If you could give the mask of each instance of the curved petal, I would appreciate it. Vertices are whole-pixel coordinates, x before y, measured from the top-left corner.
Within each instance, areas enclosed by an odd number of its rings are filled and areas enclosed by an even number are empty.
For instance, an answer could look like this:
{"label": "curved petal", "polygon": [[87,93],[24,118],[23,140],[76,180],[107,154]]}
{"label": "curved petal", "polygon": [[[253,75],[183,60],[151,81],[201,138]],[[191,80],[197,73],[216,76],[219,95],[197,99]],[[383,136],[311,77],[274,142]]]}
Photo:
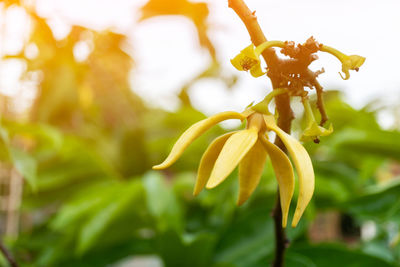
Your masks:
{"label": "curved petal", "polygon": [[254,145],[258,138],[258,131],[255,127],[250,129],[242,130],[232,135],[226,142],[222,149],[220,154],[217,159],[206,186],[207,189],[213,188],[220,184],[235,168],[243,158]]}
{"label": "curved petal", "polygon": [[279,147],[268,141],[265,136],[261,136],[260,140],[261,140],[264,147],[271,159],[271,161],[279,186],[280,200],[281,204],[282,214],[282,226],[285,228],[287,224],[287,220],[291,201],[294,191],[295,180],[294,179],[294,173],[292,165],[288,157]]}
{"label": "curved petal", "polygon": [[[250,70],[253,66],[258,65],[260,65],[260,61],[259,57],[260,56],[255,53],[255,48],[253,44],[250,44],[249,46],[244,49],[236,56],[232,59],[231,58],[231,63],[237,70],[241,71],[245,71]],[[261,67],[260,70],[262,72]]]}
{"label": "curved petal", "polygon": [[219,155],[224,145],[230,136],[236,132],[232,132],[223,135],[217,138],[210,144],[205,152],[202,157],[200,162],[195,186],[194,190],[193,195],[198,195],[204,187],[208,180],[215,163],[215,162]]}
{"label": "curved petal", "polygon": [[193,125],[183,133],[174,145],[170,153],[163,163],[159,164],[160,165],[153,166],[153,169],[164,169],[172,165],[181,155],[188,146],[197,138],[210,128],[220,122],[225,120],[232,119],[238,119],[242,120],[246,118],[240,113],[234,112],[228,111],[230,112],[223,112],[210,117],[198,122]]}
{"label": "curved petal", "polygon": [[256,78],[261,76],[265,74],[265,72],[263,72],[261,66],[260,61],[257,65],[256,63],[251,69],[250,67],[250,72],[252,76]]}
{"label": "curved petal", "polygon": [[257,55],[255,51],[256,47],[252,44],[250,44],[250,45],[243,49],[240,53],[247,57],[248,57],[255,60],[259,61],[259,55]]}
{"label": "curved petal", "polygon": [[354,70],[358,71],[358,69],[362,66],[365,61],[365,57],[360,56],[356,55],[352,55],[348,56],[344,56],[344,57],[342,60],[342,71],[345,73],[345,77],[344,77],[340,74],[342,78],[342,79],[346,80],[350,78],[349,70]]}
{"label": "curved petal", "polygon": [[307,152],[303,146],[294,138],[286,133],[276,125],[275,118],[271,115],[265,115],[264,118],[267,127],[275,132],[280,138],[287,148],[290,155],[293,160],[298,174],[299,180],[299,195],[297,204],[294,216],[292,222],[292,227],[295,227],[300,219],[306,207],[310,201],[312,197],[314,190],[314,183],[315,181],[313,168],[311,160]]}
{"label": "curved petal", "polygon": [[240,54],[238,54],[238,55],[234,57],[234,58],[230,60],[231,64],[238,70],[240,71],[244,71],[244,69],[241,63],[244,59],[244,55]]}
{"label": "curved petal", "polygon": [[327,130],[325,127],[320,126],[314,121],[305,129],[300,139],[302,141],[304,141],[315,140],[315,139],[320,137],[321,136],[326,136],[330,135],[333,131],[333,127],[331,123]]}
{"label": "curved petal", "polygon": [[260,141],[257,141],[255,144],[248,152],[239,164],[239,195],[237,203],[238,205],[242,205],[250,196],[254,191],[259,183],[264,168],[265,160],[266,162],[267,153]]}

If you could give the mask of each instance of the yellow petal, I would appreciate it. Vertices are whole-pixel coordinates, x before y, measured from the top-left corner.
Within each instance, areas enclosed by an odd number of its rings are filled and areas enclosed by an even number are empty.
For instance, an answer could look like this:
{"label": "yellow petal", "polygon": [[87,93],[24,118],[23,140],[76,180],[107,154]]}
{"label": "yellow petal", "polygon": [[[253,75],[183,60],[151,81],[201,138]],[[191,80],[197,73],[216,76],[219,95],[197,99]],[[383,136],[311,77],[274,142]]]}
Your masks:
{"label": "yellow petal", "polygon": [[212,171],[209,179],[206,186],[208,189],[213,188],[220,184],[235,168],[243,158],[254,145],[258,138],[258,130],[255,128],[250,128],[252,129],[243,130],[236,133],[231,136],[226,142],[220,153]]}
{"label": "yellow petal", "polygon": [[255,51],[256,47],[252,44],[251,44],[245,48],[242,50],[241,50],[240,54],[246,55],[245,56],[256,60],[259,61],[259,54],[256,54],[256,49]]}
{"label": "yellow petal", "polygon": [[260,61],[259,63],[254,65],[250,70],[251,75],[256,78],[261,76],[265,74],[265,72],[263,72],[261,66]]}
{"label": "yellow petal", "polygon": [[[239,54],[232,59],[231,60],[232,65],[237,69],[240,71],[246,71],[251,70],[256,64],[260,65],[260,61],[259,57],[255,52],[255,48],[253,44],[251,44],[240,52]],[[262,71],[260,67],[261,73]]]}
{"label": "yellow petal", "polygon": [[197,176],[196,183],[193,194],[198,195],[204,187],[208,180],[217,158],[225,143],[228,139],[235,132],[231,132],[223,135],[215,139],[209,146],[203,155],[200,162],[198,171]]}
{"label": "yellow petal", "polygon": [[334,48],[324,45],[320,48],[321,51],[329,53],[333,55],[341,61],[342,65],[342,71],[344,72],[345,76],[345,77],[340,73],[339,73],[341,77],[345,80],[349,79],[350,75],[349,70],[354,70],[358,71],[358,69],[362,66],[366,59],[367,58],[357,55],[351,55],[349,56],[345,54]]}
{"label": "yellow petal", "polygon": [[210,128],[220,122],[225,120],[232,119],[238,119],[242,120],[246,118],[240,113],[234,112],[228,111],[230,112],[223,112],[210,117],[198,122],[193,125],[183,133],[174,145],[170,153],[163,163],[159,164],[160,165],[153,166],[153,169],[164,169],[172,165],[181,155],[188,146],[197,138]]}
{"label": "yellow petal", "polygon": [[320,136],[326,136],[330,135],[333,131],[333,127],[331,123],[328,129],[327,129],[318,125],[314,120],[306,129],[305,129],[302,135],[301,140],[304,141],[314,140]]}
{"label": "yellow petal", "polygon": [[361,67],[364,63],[366,59],[367,58],[357,55],[350,55],[347,60],[351,63],[348,63],[350,67],[350,69],[355,70],[356,70]]}
{"label": "yellow petal", "polygon": [[294,138],[286,133],[276,125],[275,118],[271,115],[264,115],[265,122],[267,127],[275,132],[279,137],[285,145],[290,155],[293,160],[298,174],[299,180],[299,195],[294,217],[292,221],[292,227],[295,227],[300,219],[304,211],[311,199],[314,191],[314,173],[312,163],[310,158],[307,152],[303,146]]}
{"label": "yellow petal", "polygon": [[242,205],[250,196],[254,191],[259,183],[263,170],[267,155],[266,151],[260,141],[257,141],[255,145],[250,149],[246,155],[239,164],[239,195],[237,203],[238,205]]}
{"label": "yellow petal", "polygon": [[244,71],[242,64],[241,64],[244,59],[244,55],[240,54],[238,54],[238,55],[234,57],[234,58],[230,60],[231,64],[238,70],[240,71]]}
{"label": "yellow petal", "polygon": [[271,159],[271,161],[279,186],[280,200],[281,204],[282,214],[282,226],[285,228],[287,224],[287,220],[291,201],[294,191],[294,185],[295,185],[293,168],[291,163],[289,159],[285,153],[277,146],[267,140],[266,136],[261,136],[260,140],[261,140],[263,145]]}
{"label": "yellow petal", "polygon": [[253,107],[251,106],[247,107],[249,108],[245,108],[247,109],[243,111],[242,114],[243,116],[248,117],[254,113],[257,112],[251,108]]}
{"label": "yellow petal", "polygon": [[350,78],[349,70],[354,70],[358,71],[358,69],[362,66],[365,61],[366,58],[361,56],[355,55],[351,55],[349,56],[345,56],[342,62],[342,70],[345,74],[345,77],[344,77],[340,74],[342,78],[342,79],[346,80]]}

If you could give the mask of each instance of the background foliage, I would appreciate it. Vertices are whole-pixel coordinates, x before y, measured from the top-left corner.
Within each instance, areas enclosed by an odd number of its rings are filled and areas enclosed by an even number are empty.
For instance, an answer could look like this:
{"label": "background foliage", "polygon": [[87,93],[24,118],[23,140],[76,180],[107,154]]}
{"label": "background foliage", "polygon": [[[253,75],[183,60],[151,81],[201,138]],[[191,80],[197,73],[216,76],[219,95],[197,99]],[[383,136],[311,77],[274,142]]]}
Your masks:
{"label": "background foliage", "polygon": [[[191,194],[198,162],[207,145],[213,138],[225,131],[218,126],[194,143],[181,159],[166,172],[150,171],[152,165],[160,162],[166,155],[179,134],[193,123],[205,117],[201,112],[192,107],[187,91],[198,79],[209,78],[223,81],[228,87],[234,85],[236,78],[221,75],[214,47],[207,34],[208,6],[202,2],[150,0],[143,6],[141,21],[157,16],[170,15],[186,16],[197,29],[199,47],[207,52],[212,60],[209,68],[182,87],[180,95],[181,107],[173,112],[152,108],[131,90],[130,73],[135,64],[131,56],[124,51],[126,36],[109,31],[99,32],[79,26],[74,26],[68,36],[60,40],[55,39],[46,20],[38,16],[33,9],[25,8],[34,24],[27,45],[35,44],[39,53],[35,58],[29,58],[23,53],[6,56],[3,60],[21,60],[27,64],[23,79],[37,79],[38,93],[30,109],[20,118],[10,110],[2,115],[0,129],[0,159],[11,164],[25,177],[25,183],[21,212],[28,222],[22,222],[18,239],[4,238],[21,266],[118,266],[118,262],[131,256],[154,255],[160,258],[165,266],[199,266],[232,267],[265,266],[273,252],[273,223],[270,217],[276,194],[276,182],[269,162],[255,195],[242,207],[235,207],[237,188],[236,173],[218,189],[202,192],[196,199]],[[400,179],[400,131],[383,130],[378,123],[373,104],[357,110],[345,103],[338,91],[328,91],[326,97],[328,114],[335,127],[335,133],[318,144],[307,143],[316,170],[316,192],[311,204],[297,229],[287,229],[291,243],[286,256],[287,266],[400,266]],[[340,220],[334,225],[339,230],[334,240],[321,240],[311,236],[317,231],[320,214],[335,214]],[[73,52],[75,45],[83,41],[91,42],[92,50],[83,62],[76,59]],[[368,225],[372,225],[375,233],[366,237],[363,233]],[[6,1],[4,8],[19,5],[18,1]],[[303,120],[299,115],[294,127],[299,128]]]}

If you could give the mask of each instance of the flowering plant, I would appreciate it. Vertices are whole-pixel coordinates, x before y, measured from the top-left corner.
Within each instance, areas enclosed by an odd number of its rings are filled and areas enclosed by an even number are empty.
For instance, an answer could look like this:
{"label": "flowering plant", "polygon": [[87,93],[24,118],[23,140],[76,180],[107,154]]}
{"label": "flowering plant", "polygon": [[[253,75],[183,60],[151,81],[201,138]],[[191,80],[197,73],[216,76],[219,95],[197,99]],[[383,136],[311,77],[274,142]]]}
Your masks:
{"label": "flowering plant", "polygon": [[[236,204],[241,205],[249,198],[259,183],[267,156],[269,156],[279,185],[278,199],[274,213],[276,240],[276,253],[273,266],[283,266],[283,254],[286,247],[286,239],[283,229],[287,224],[289,209],[294,190],[294,172],[291,162],[285,152],[287,150],[296,168],[298,176],[299,192],[296,209],[291,225],[295,228],[313,195],[315,180],[312,162],[307,152],[300,142],[290,135],[291,121],[294,116],[290,106],[290,97],[300,97],[303,103],[306,122],[306,126],[301,137],[302,141],[312,140],[318,144],[321,136],[327,136],[334,131],[331,123],[327,129],[324,125],[328,118],[324,108],[323,89],[317,79],[320,74],[324,73],[324,69],[313,71],[309,69],[309,65],[318,58],[317,52],[324,52],[332,54],[341,61],[344,75],[340,74],[343,79],[347,80],[350,76],[349,71],[354,70],[358,71],[366,58],[356,55],[347,55],[333,48],[319,43],[311,36],[304,44],[296,44],[291,41],[267,41],[261,30],[254,12],[250,12],[242,0],[229,0],[229,5],[239,16],[246,25],[253,42],[231,60],[232,65],[239,71],[249,71],[253,77],[261,77],[267,75],[271,80],[274,89],[259,103],[246,109],[241,113],[230,111],[217,114],[194,124],[182,134],[173,147],[171,152],[163,163],[152,167],[156,169],[165,169],[175,162],[192,142],[210,128],[222,121],[232,119],[246,120],[246,129],[228,133],[216,138],[209,146],[201,158],[194,190],[194,195],[198,195],[204,187],[211,189],[221,184],[235,168],[239,165],[239,196]],[[317,107],[321,116],[321,122],[317,123],[308,99],[309,92],[305,88],[315,89],[317,96]],[[276,114],[271,113],[268,108],[268,104],[275,98],[276,102]],[[276,133],[277,138],[274,143],[270,142],[267,134],[268,130]],[[274,46],[280,48],[280,52],[290,58],[282,59],[277,56]],[[267,64],[267,68],[264,72],[261,63],[260,56],[262,56]]]}

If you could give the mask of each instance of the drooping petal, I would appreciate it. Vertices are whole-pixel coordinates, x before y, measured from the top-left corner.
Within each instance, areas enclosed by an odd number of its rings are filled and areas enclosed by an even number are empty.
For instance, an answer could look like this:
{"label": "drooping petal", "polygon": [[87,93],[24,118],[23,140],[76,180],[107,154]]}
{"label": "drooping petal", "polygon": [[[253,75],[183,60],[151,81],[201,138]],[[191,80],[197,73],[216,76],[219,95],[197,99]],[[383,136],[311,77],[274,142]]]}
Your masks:
{"label": "drooping petal", "polygon": [[326,136],[330,135],[333,131],[333,127],[331,123],[327,130],[325,127],[319,126],[315,121],[311,123],[310,124],[305,130],[304,130],[300,139],[302,141],[306,141],[318,139],[321,136]]}
{"label": "drooping petal", "polygon": [[319,137],[322,136],[326,136],[330,135],[333,131],[333,127],[331,123],[328,129],[327,129],[321,126],[316,122],[314,114],[308,99],[307,98],[303,98],[303,103],[306,122],[307,127],[306,128],[303,132],[301,137],[300,140],[303,141],[307,141],[312,140],[317,143],[319,142]]}
{"label": "drooping petal", "polygon": [[153,166],[153,169],[164,169],[172,165],[181,155],[188,146],[197,138],[210,128],[220,122],[225,120],[232,119],[238,119],[242,120],[246,118],[240,113],[234,112],[228,111],[230,112],[223,112],[210,117],[198,122],[193,125],[183,133],[174,145],[170,153],[163,163],[159,164],[160,165]]}
{"label": "drooping petal", "polygon": [[285,153],[277,146],[267,140],[266,136],[261,136],[260,140],[261,140],[271,160],[272,165],[279,185],[279,189],[281,206],[282,214],[282,226],[285,228],[287,224],[287,221],[291,200],[293,196],[295,183],[294,178],[294,173],[292,165],[289,159]]}
{"label": "drooping petal", "polygon": [[358,71],[358,70],[364,63],[366,59],[367,58],[357,55],[347,55],[334,48],[324,45],[320,48],[321,51],[329,53],[333,55],[341,61],[342,65],[342,70],[345,75],[344,78],[341,73],[339,73],[342,78],[342,79],[346,80],[350,78],[350,75],[349,70],[354,70]]}
{"label": "drooping petal", "polygon": [[250,69],[250,74],[254,77],[256,78],[261,76],[265,74],[266,73],[262,71],[261,64],[259,63],[257,64],[256,64],[252,67]]}
{"label": "drooping petal", "polygon": [[307,152],[303,146],[294,138],[286,133],[276,125],[275,118],[271,115],[264,115],[264,118],[267,128],[274,131],[279,137],[285,145],[293,161],[297,171],[299,179],[299,195],[297,204],[294,216],[292,222],[292,227],[295,227],[300,219],[304,211],[311,199],[314,191],[314,183],[315,181],[313,168],[311,160]]}
{"label": "drooping petal", "polygon": [[220,184],[235,168],[243,158],[254,145],[258,138],[258,129],[254,128],[244,130],[240,131],[234,134],[227,140],[220,153],[212,171],[209,179],[206,186],[207,189],[213,188]]}
{"label": "drooping petal", "polygon": [[212,170],[214,166],[215,162],[223,147],[225,143],[231,135],[236,132],[232,132],[223,135],[215,139],[209,146],[203,155],[200,162],[195,186],[193,193],[195,196],[199,194],[206,184],[210,176]]}
{"label": "drooping petal", "polygon": [[342,70],[345,74],[345,76],[344,78],[340,72],[339,74],[341,75],[342,79],[346,80],[350,78],[349,70],[354,70],[358,71],[358,69],[362,66],[365,61],[365,57],[360,56],[356,55],[352,55],[348,56],[345,56],[342,61]]}
{"label": "drooping petal", "polygon": [[266,162],[267,153],[262,144],[261,141],[257,141],[255,144],[248,152],[239,164],[239,195],[237,203],[238,205],[242,205],[250,196],[254,191],[259,183],[264,168],[265,160]]}

